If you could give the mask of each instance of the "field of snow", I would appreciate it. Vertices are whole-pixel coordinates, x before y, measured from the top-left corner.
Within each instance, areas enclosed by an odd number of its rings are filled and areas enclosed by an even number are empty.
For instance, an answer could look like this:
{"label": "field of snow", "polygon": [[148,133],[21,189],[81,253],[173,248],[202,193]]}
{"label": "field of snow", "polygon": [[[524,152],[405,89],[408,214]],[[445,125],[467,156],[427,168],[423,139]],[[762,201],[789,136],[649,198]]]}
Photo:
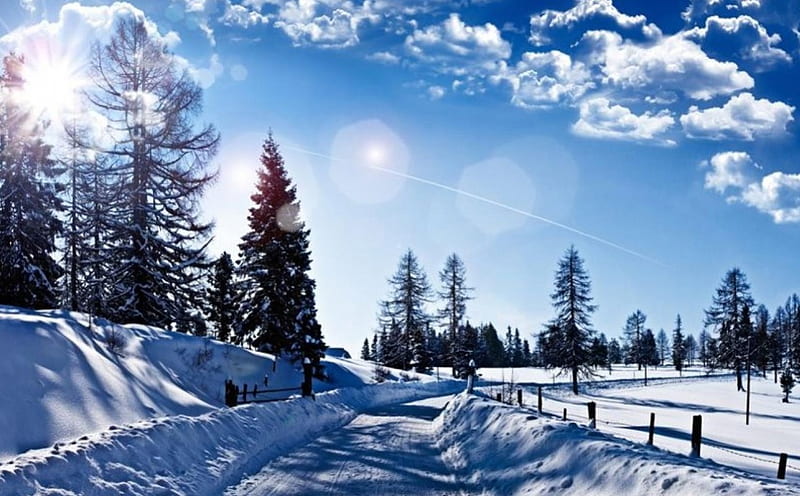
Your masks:
{"label": "field of snow", "polygon": [[[87,315],[60,311],[34,311],[0,305],[0,399],[0,461],[30,450],[70,441],[81,436],[104,431],[110,427],[163,416],[182,415],[196,416],[213,411],[224,404],[224,381],[229,377],[236,383],[263,386],[264,373],[268,373],[270,388],[298,387],[303,379],[300,366],[284,360],[275,361],[274,356],[249,351],[213,340],[141,326],[118,326],[102,320],[90,323]],[[362,386],[372,382],[373,365],[362,361],[330,358],[324,362],[329,381],[314,381],[314,391],[324,391],[339,387]],[[109,349],[106,337],[112,331],[126,343],[116,354]],[[423,381],[436,380],[430,377],[410,375]],[[398,379],[398,371],[391,371],[390,379]]]}
{"label": "field of snow", "polygon": [[709,460],[674,454],[608,435],[604,432],[575,424],[535,415],[525,409],[499,403],[483,397],[459,394],[447,407],[438,419],[439,443],[444,459],[471,494],[498,495],[539,494],[616,496],[623,495],[756,495],[787,496],[800,494],[796,485],[757,476],[718,465]]}
{"label": "field of snow", "polygon": [[[770,379],[754,377],[752,381],[750,425],[745,425],[746,393],[737,393],[734,376],[728,375],[723,377],[668,379],[656,380],[646,387],[641,382],[597,383],[584,387],[582,395],[574,396],[566,386],[543,387],[543,410],[552,416],[561,417],[564,407],[568,412],[568,418],[583,422],[588,422],[588,401],[597,402],[598,429],[639,443],[647,441],[650,413],[656,413],[655,446],[680,454],[689,454],[692,417],[699,414],[703,416],[703,442],[701,457],[768,478],[775,478],[779,456],[782,451],[790,455],[787,480],[800,483],[800,398],[792,397],[792,403],[781,403],[781,389]],[[536,387],[524,386],[524,404],[536,407]],[[484,391],[493,395],[499,388],[486,387]]]}
{"label": "field of snow", "polygon": [[[571,376],[564,374],[560,374],[560,369],[548,369],[537,367],[507,368],[482,368],[478,370],[482,380],[487,381],[513,382],[517,384],[565,384],[571,382]],[[643,381],[645,370],[638,370],[636,365],[614,364],[611,370],[600,368],[593,371],[596,375],[591,381],[616,381],[620,382],[631,381]],[[709,375],[704,367],[695,366],[686,368],[680,373],[670,366],[661,367],[647,367],[647,379],[664,379],[690,377],[704,377]],[[718,372],[714,374],[727,374],[727,372]]]}

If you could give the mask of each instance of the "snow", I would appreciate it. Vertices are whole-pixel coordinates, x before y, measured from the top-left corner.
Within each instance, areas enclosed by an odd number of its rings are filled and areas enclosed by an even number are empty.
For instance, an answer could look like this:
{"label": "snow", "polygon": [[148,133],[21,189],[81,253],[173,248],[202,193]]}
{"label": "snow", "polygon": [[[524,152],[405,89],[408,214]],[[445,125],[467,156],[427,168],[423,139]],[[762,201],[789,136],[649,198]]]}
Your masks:
{"label": "snow", "polygon": [[[656,414],[655,445],[671,452],[689,454],[692,417],[699,414],[703,416],[701,457],[769,478],[775,478],[780,453],[789,453],[787,481],[800,483],[800,402],[794,397],[791,403],[783,403],[781,388],[770,379],[752,377],[750,425],[745,425],[746,392],[736,392],[735,376],[729,375],[723,377],[670,379],[656,380],[645,387],[642,382],[598,383],[587,385],[580,396],[573,395],[564,387],[543,387],[543,411],[561,417],[563,408],[567,408],[569,418],[588,422],[587,402],[594,401],[597,405],[598,429],[639,443],[646,439],[651,411]],[[525,389],[524,404],[537,405],[536,388],[529,387]]]}
{"label": "snow", "polygon": [[[90,322],[88,315],[58,311],[35,311],[0,305],[0,377],[5,378],[0,383],[0,461],[27,451],[70,441],[83,435],[102,432],[112,425],[121,425],[157,417],[180,415],[196,416],[213,411],[224,404],[224,381],[229,377],[236,383],[263,386],[264,374],[269,374],[269,388],[298,387],[302,380],[301,366],[266,354],[252,352],[213,340],[142,326],[117,326],[103,320]],[[314,391],[322,391],[344,386],[356,387],[373,382],[373,365],[368,362],[330,358],[324,361],[330,382],[314,381]],[[105,338],[108,332],[116,332],[126,343],[120,355],[109,351]],[[425,381],[436,379],[409,373],[410,378]],[[399,379],[399,371],[391,371],[390,378]],[[283,397],[290,393],[279,393],[272,396]]]}
{"label": "snow", "polygon": [[[554,384],[571,383],[571,375],[567,373],[560,373],[560,369],[549,369],[533,367],[517,368],[482,368],[478,371],[482,379],[488,381],[498,381],[513,382],[519,384]],[[643,381],[645,370],[638,370],[637,365],[629,365],[615,364],[610,372],[607,368],[594,370],[595,376],[591,381],[581,381],[581,383],[603,381]],[[673,367],[664,366],[662,367],[648,367],[647,372],[648,380],[659,378],[705,377],[709,375],[703,367],[687,367],[681,372],[676,371]],[[728,372],[718,372],[710,375],[728,374]]]}
{"label": "snow", "polygon": [[800,491],[793,485],[756,476],[718,465],[708,460],[669,453],[645,445],[624,440],[585,426],[535,415],[532,411],[499,403],[480,396],[459,394],[447,407],[437,421],[438,441],[445,461],[458,478],[475,494],[500,495],[526,494],[595,495],[647,494],[684,495],[799,495]]}

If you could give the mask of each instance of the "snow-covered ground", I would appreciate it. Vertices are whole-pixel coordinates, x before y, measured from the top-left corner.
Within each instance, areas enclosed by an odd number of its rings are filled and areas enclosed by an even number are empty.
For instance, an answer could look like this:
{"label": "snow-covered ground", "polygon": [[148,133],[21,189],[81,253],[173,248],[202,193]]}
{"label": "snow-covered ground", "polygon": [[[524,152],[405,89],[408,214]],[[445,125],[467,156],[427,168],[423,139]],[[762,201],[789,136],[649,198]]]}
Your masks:
{"label": "snow-covered ground", "polygon": [[[302,380],[300,366],[285,360],[276,361],[273,356],[249,351],[213,340],[141,326],[117,326],[103,320],[90,323],[87,315],[58,311],[35,311],[0,305],[0,457],[0,461],[30,450],[70,441],[81,436],[104,431],[110,427],[157,417],[180,415],[196,416],[213,411],[224,404],[224,379],[231,378],[236,383],[263,386],[264,375],[268,372],[270,388],[298,387]],[[315,381],[314,391],[324,391],[339,387],[356,387],[373,382],[373,365],[362,361],[330,358],[324,362],[329,381]],[[112,331],[126,343],[116,354],[109,350],[106,335]],[[411,373],[411,377],[427,382],[436,379]],[[398,379],[398,371],[390,371],[390,379]]]}
{"label": "snow-covered ground", "polygon": [[[513,368],[508,367],[504,368],[482,368],[478,371],[483,381],[491,381],[513,382],[519,384],[555,384],[570,383],[572,377],[567,374],[561,374],[559,369],[548,369],[536,367]],[[591,381],[600,382],[615,381],[619,382],[634,381],[644,381],[645,370],[638,370],[637,365],[629,365],[615,364],[611,370],[599,368],[594,371],[595,376]],[[673,367],[664,366],[662,367],[648,367],[647,372],[648,380],[653,379],[700,377],[704,377],[709,375],[708,371],[702,367],[695,366],[686,368],[681,372],[676,371]],[[725,374],[729,372],[717,371],[712,375]]]}
{"label": "snow-covered ground", "polygon": [[[655,445],[677,453],[689,453],[692,417],[699,414],[703,416],[701,457],[769,478],[775,478],[780,453],[784,452],[790,455],[786,479],[796,483],[800,482],[800,400],[793,396],[791,403],[782,403],[780,388],[771,379],[752,378],[750,425],[745,425],[746,393],[737,393],[734,376],[656,381],[646,387],[641,383],[596,384],[585,386],[583,394],[574,397],[566,387],[543,388],[543,408],[545,412],[560,417],[565,407],[568,411],[568,418],[586,422],[588,414],[587,402],[597,402],[598,429],[638,442],[646,441],[651,411],[656,414]],[[524,404],[536,406],[536,388],[529,386],[525,391]]]}
{"label": "snow-covered ground", "polygon": [[790,496],[800,494],[796,485],[757,476],[718,465],[708,460],[669,453],[640,443],[634,443],[574,423],[538,416],[525,409],[502,404],[482,397],[459,394],[447,407],[438,420],[439,446],[444,452],[443,457],[463,487],[469,488],[472,494],[499,495],[548,494],[585,496],[589,495],[675,495],[700,496],[721,494]]}

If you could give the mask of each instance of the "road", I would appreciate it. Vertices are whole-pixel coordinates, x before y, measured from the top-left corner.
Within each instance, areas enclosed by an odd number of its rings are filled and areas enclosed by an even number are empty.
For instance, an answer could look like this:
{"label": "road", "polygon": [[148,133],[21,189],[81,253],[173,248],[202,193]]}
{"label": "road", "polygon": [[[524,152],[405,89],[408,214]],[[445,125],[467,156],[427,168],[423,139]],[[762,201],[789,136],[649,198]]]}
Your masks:
{"label": "road", "polygon": [[236,486],[228,489],[224,494],[230,496],[348,495],[401,495],[430,496],[462,495],[468,492],[455,479],[442,460],[434,439],[433,422],[450,397],[446,396],[381,408],[360,415],[349,424],[328,434],[301,448],[271,461],[257,473],[244,479]]}

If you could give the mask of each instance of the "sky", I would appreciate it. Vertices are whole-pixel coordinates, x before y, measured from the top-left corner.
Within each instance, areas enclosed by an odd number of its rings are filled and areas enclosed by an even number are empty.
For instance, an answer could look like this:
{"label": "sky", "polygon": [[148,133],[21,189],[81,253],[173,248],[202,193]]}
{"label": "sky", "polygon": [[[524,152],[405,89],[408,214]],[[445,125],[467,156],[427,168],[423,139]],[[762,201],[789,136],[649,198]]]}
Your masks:
{"label": "sky", "polygon": [[204,109],[199,121],[214,123],[223,139],[214,164],[220,175],[203,200],[203,214],[217,222],[211,253],[237,253],[254,187],[261,142],[272,129],[297,188],[311,244],[319,319],[328,343],[357,354],[364,339],[376,330],[378,302],[389,294],[388,280],[405,250],[414,250],[435,289],[447,255],[458,252],[466,264],[468,284],[475,288],[467,313],[472,323],[491,321],[501,330],[510,325],[530,339],[553,315],[550,299],[556,263],[570,245],[576,246],[592,279],[595,302],[594,327],[609,336],[619,336],[627,315],[640,308],[648,317],[648,327],[670,331],[679,312],[688,331],[698,333],[716,287],[727,270],[737,265],[748,276],[755,299],[772,310],[798,289],[800,232],[800,145],[796,115],[800,97],[800,0],[682,0],[658,2],[587,0],[522,2],[511,0],[137,0],[128,2],[4,0],[0,16],[0,49],[20,52],[50,75],[41,94],[57,108],[78,85],[90,44],[107,40],[115,19],[133,15],[147,18],[151,32],[163,39],[204,89]]}

